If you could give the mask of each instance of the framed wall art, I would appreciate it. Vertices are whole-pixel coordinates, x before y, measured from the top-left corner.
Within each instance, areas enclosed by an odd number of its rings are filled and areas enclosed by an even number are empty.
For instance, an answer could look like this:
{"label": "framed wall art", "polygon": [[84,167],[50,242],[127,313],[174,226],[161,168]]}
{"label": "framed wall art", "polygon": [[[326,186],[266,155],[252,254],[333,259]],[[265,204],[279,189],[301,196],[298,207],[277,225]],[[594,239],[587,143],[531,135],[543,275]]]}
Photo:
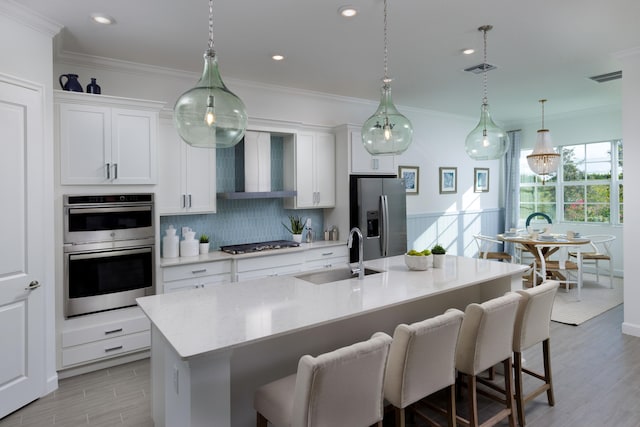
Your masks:
{"label": "framed wall art", "polygon": [[439,178],[440,194],[449,194],[457,192],[457,167],[439,167]]}
{"label": "framed wall art", "polygon": [[489,192],[489,168],[474,168],[474,192],[478,193],[483,192]]}
{"label": "framed wall art", "polygon": [[405,188],[407,194],[417,195],[419,192],[419,167],[415,166],[398,166],[398,177],[405,179]]}

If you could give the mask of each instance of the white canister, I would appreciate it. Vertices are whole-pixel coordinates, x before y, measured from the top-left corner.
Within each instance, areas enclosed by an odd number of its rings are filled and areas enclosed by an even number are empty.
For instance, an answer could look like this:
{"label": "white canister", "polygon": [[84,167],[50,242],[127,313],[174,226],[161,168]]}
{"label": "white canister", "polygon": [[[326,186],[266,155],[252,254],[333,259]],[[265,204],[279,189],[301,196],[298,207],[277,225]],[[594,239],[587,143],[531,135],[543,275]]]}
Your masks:
{"label": "white canister", "polygon": [[184,239],[180,243],[180,257],[191,257],[199,255],[199,241],[195,239],[195,233],[190,229],[184,233]]}
{"label": "white canister", "polygon": [[171,224],[167,230],[166,229],[166,234],[163,238],[162,244],[163,252],[162,256],[165,258],[177,258],[179,255],[179,239],[176,233],[176,229]]}

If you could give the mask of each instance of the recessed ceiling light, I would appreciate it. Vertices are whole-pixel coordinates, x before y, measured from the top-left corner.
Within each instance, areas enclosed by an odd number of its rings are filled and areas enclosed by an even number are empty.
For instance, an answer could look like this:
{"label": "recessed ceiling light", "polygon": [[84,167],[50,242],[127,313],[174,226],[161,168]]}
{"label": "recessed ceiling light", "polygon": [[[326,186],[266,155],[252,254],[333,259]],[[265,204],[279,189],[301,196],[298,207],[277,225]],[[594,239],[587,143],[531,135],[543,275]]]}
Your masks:
{"label": "recessed ceiling light", "polygon": [[115,19],[107,15],[99,13],[95,13],[91,15],[91,17],[92,21],[99,24],[106,25],[110,25],[115,23]]}
{"label": "recessed ceiling light", "polygon": [[357,15],[357,11],[354,7],[350,6],[344,6],[339,9],[339,13],[341,16],[349,18],[354,16]]}
{"label": "recessed ceiling light", "polygon": [[274,61],[282,61],[284,58],[284,56],[280,54],[275,54],[271,56]]}
{"label": "recessed ceiling light", "polygon": [[476,51],[475,50],[471,48],[466,48],[468,49],[463,49],[462,52],[463,54],[468,55],[472,54]]}

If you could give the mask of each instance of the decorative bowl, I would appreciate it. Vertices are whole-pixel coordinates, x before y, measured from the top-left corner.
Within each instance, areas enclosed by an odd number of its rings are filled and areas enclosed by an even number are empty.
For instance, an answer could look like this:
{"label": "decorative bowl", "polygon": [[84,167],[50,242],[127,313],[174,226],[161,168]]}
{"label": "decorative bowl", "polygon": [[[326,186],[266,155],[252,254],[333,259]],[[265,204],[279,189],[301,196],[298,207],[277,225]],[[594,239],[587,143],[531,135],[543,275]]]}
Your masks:
{"label": "decorative bowl", "polygon": [[405,254],[404,258],[406,266],[411,270],[415,270],[422,271],[426,270],[431,266],[433,266],[433,259],[432,255],[426,256],[419,256],[409,255]]}

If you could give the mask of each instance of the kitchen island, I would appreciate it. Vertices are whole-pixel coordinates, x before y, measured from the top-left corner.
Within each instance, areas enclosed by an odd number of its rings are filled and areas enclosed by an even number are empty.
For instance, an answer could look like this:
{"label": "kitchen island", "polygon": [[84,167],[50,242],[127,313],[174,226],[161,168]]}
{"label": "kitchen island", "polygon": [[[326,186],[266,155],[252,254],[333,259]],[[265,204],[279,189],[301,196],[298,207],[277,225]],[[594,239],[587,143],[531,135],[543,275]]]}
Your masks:
{"label": "kitchen island", "polygon": [[519,287],[525,266],[478,259],[447,256],[444,268],[410,272],[404,264],[403,255],[364,262],[366,267],[380,272],[359,280],[355,278],[317,285],[293,276],[284,276],[237,282],[228,285],[139,298],[138,303],[152,324],[151,366],[152,388],[152,415],[156,426],[255,426],[255,415],[252,405],[253,392],[260,385],[296,371],[298,358],[304,354],[317,354],[369,338],[373,332],[382,331],[391,334],[397,324],[418,321],[441,313],[451,307],[462,309],[470,302],[481,302],[502,295],[513,287]]}

